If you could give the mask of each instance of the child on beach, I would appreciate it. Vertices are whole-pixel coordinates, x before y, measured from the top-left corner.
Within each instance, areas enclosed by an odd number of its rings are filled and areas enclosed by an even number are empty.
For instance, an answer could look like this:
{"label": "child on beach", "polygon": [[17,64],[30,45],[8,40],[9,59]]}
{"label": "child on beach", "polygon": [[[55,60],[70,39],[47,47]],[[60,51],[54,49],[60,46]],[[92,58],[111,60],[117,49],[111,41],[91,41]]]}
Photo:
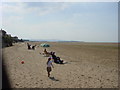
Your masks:
{"label": "child on beach", "polygon": [[54,69],[54,66],[52,64],[52,58],[48,58],[47,65],[47,67],[48,77],[50,77],[50,73],[52,70],[51,65]]}

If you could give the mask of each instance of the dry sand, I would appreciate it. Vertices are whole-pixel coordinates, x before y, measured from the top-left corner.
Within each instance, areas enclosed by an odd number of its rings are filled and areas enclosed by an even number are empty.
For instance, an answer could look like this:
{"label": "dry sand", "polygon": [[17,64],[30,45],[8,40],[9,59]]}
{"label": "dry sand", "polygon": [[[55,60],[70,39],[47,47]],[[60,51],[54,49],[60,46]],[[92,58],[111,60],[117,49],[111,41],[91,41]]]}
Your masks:
{"label": "dry sand", "polygon": [[[55,51],[57,56],[60,56],[60,58],[68,62],[68,63],[62,65],[53,63],[54,67],[52,70],[51,74],[51,78],[47,78],[46,66],[47,58],[49,57],[45,57],[39,53],[43,51],[43,47],[38,47],[34,50],[28,50],[27,47],[26,42],[22,43],[18,43],[11,47],[3,48],[4,61],[4,65],[7,69],[7,71],[12,88],[117,88],[118,86],[118,51],[117,44],[103,44],[98,43],[98,44],[93,43],[89,43],[69,42],[47,42],[52,46],[46,49],[49,51]],[[39,45],[43,42],[30,42],[30,44],[35,45],[35,44]],[[21,64],[22,60],[24,60],[25,64]]]}

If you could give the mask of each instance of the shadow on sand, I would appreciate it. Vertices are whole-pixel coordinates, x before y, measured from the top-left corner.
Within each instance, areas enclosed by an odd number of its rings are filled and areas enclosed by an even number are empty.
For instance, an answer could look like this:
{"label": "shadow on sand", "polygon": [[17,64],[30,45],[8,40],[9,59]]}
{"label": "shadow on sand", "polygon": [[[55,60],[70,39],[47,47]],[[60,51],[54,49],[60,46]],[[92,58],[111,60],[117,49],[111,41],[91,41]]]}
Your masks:
{"label": "shadow on sand", "polygon": [[[59,65],[70,64],[68,62],[64,62],[61,64]],[[58,64],[60,63],[55,63]]]}
{"label": "shadow on sand", "polygon": [[52,80],[54,81],[58,81],[60,80],[53,78],[55,77],[48,77]]}

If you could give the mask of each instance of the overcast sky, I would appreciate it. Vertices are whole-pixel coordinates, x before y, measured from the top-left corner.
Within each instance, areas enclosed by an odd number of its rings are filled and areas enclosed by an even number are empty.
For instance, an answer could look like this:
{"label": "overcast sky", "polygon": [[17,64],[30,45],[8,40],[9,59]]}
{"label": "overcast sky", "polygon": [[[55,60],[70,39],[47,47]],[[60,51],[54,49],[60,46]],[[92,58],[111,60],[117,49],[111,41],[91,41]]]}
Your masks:
{"label": "overcast sky", "polygon": [[2,5],[2,15],[2,28],[14,36],[15,35],[19,37],[19,38],[28,39],[50,39],[69,40],[74,40],[90,42],[114,42],[118,41],[118,3],[116,2],[63,2],[65,3],[59,2],[15,2],[3,2]]}

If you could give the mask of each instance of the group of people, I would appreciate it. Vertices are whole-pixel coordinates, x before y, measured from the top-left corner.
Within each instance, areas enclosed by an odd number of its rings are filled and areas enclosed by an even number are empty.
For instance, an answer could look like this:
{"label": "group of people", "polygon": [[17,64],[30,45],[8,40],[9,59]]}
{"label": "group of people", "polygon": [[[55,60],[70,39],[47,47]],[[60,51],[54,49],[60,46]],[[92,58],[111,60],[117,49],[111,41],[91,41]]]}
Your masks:
{"label": "group of people", "polygon": [[[45,48],[43,54],[43,55],[48,56],[52,56],[50,57],[49,57],[47,63],[47,67],[48,77],[50,77],[50,73],[52,70],[52,66],[54,68],[53,64],[51,63],[53,62],[57,64],[63,64],[63,60],[61,60],[59,56],[58,58],[55,54],[55,52],[48,52]],[[28,50],[32,50],[30,49],[35,50],[36,45],[33,46],[28,43],[27,44]]]}
{"label": "group of people", "polygon": [[27,42],[28,50],[32,50],[30,49],[35,50],[36,45],[33,46],[28,43]]}
{"label": "group of people", "polygon": [[58,58],[55,54],[55,52],[48,52],[45,48],[43,54],[45,56],[49,56],[47,57],[51,56],[53,59],[55,63],[59,64],[63,64],[63,60],[61,60],[59,56]]}
{"label": "group of people", "polygon": [[61,60],[59,56],[58,58],[55,54],[55,52],[51,52],[51,55],[55,63],[59,64],[63,64],[63,60]]}
{"label": "group of people", "polygon": [[55,54],[55,52],[47,52],[46,48],[44,51],[48,53],[46,54],[50,54],[51,56],[50,58],[49,56],[47,63],[47,67],[48,77],[50,77],[50,73],[52,70],[52,66],[54,68],[53,64],[51,63],[53,62],[57,64],[63,64],[63,60],[61,60],[59,56],[58,58]]}

